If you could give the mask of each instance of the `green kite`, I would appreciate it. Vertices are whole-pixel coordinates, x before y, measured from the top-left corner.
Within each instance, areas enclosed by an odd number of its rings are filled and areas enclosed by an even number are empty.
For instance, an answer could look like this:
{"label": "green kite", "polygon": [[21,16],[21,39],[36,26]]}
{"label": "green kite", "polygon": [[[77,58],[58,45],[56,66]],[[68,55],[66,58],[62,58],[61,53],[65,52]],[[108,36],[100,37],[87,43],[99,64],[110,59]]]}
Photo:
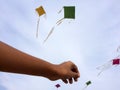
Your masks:
{"label": "green kite", "polygon": [[[54,25],[48,34],[45,40],[43,41],[46,42],[49,37],[53,32],[55,27],[59,25],[63,22],[64,19],[75,19],[75,6],[65,6],[62,8],[64,8],[64,13],[64,17],[56,22],[56,25]],[[61,9],[58,13],[62,13],[61,12],[63,9]]]}

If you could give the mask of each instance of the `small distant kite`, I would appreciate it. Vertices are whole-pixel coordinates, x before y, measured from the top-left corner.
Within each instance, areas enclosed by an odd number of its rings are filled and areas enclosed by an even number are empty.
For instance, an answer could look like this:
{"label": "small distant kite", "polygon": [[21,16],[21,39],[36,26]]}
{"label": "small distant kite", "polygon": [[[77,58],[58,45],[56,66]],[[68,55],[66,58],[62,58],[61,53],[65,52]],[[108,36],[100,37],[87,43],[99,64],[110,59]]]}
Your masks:
{"label": "small distant kite", "polygon": [[91,81],[87,81],[85,84],[86,86],[81,90],[84,90],[91,84],[93,83]]}
{"label": "small distant kite", "polygon": [[61,87],[60,84],[56,84],[55,87],[57,88]]}
{"label": "small distant kite", "polygon": [[97,67],[98,70],[100,70],[100,73],[99,71],[98,76],[105,70],[106,70],[112,67],[113,66],[120,65],[120,58],[116,58],[108,62],[101,66]]}
{"label": "small distant kite", "polygon": [[38,37],[38,32],[39,26],[40,16],[45,15],[46,15],[46,13],[43,7],[41,6],[35,9],[39,16],[37,23],[37,26],[36,37]]}
{"label": "small distant kite", "polygon": [[[64,17],[62,19],[58,20],[55,26],[53,26],[48,35],[44,41],[45,43],[49,37],[53,32],[55,27],[59,25],[63,22],[64,19],[75,19],[75,6],[65,6],[63,7],[64,9]],[[62,10],[62,9],[58,12],[59,14]]]}
{"label": "small distant kite", "polygon": [[86,84],[87,86],[91,84],[91,81],[87,81]]}
{"label": "small distant kite", "polygon": [[112,64],[115,65],[119,65],[120,63],[120,59],[116,58],[118,59],[113,59],[113,60]]}

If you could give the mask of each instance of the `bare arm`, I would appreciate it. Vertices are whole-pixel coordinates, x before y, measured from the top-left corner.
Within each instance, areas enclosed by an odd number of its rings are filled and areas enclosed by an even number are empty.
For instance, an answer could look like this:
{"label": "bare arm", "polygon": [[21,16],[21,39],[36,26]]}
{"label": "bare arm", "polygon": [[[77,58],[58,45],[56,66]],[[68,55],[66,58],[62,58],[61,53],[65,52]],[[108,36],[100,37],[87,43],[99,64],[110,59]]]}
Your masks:
{"label": "bare arm", "polygon": [[[45,77],[51,80],[55,80],[62,79],[66,84],[69,81],[71,84],[72,82],[72,78],[74,78],[76,82],[79,76],[79,72],[76,66],[71,62],[65,62],[61,64],[57,65],[50,63],[44,60],[40,59],[37,58],[22,52],[2,42],[0,42],[0,71],[16,73],[32,75],[41,76]],[[67,80],[68,78],[68,81]]]}

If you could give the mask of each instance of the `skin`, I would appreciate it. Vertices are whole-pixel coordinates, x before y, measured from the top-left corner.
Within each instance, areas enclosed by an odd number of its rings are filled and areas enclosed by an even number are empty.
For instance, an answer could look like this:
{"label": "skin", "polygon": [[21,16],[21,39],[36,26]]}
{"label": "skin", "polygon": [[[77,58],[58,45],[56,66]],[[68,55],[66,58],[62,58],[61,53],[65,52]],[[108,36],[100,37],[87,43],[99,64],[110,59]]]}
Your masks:
{"label": "skin", "polygon": [[16,49],[0,41],[0,71],[7,72],[22,74],[32,75],[37,76],[41,76],[47,78],[52,81],[60,79],[65,83],[69,83],[72,84],[74,79],[74,81],[77,81],[80,76],[79,72],[76,65],[72,62],[70,61],[64,62],[60,64],[53,64],[49,62],[48,62],[45,60],[38,58],[35,57],[27,54]]}

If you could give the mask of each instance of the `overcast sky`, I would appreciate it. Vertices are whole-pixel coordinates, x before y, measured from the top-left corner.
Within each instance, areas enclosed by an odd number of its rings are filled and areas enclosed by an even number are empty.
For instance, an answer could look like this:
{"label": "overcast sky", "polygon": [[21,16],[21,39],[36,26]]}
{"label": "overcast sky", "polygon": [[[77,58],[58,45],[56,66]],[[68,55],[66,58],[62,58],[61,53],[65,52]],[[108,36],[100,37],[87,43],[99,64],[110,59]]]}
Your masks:
{"label": "overcast sky", "polygon": [[[52,63],[58,64],[68,60],[70,60],[75,63],[78,67],[80,71],[81,76],[78,82],[73,83],[72,85],[68,84],[68,85],[64,84],[61,80],[55,81],[49,81],[47,78],[26,75],[7,73],[0,72],[0,90],[55,90],[57,89],[54,85],[58,83],[62,85],[58,90],[81,90],[85,87],[85,83],[90,80],[92,81],[92,84],[85,89],[88,90],[119,90],[120,86],[120,79],[119,81],[120,75],[120,66],[114,66],[107,70],[102,73],[97,78],[97,74],[100,72],[96,68],[102,65],[112,59],[118,56],[120,53],[116,51],[120,43],[120,1],[118,0],[61,0],[0,0],[0,40],[20,50],[29,54],[46,60]],[[75,6],[75,20],[64,20],[60,25],[55,28],[53,33],[44,45],[43,42],[46,37],[51,29],[55,24],[59,20],[64,17],[63,15],[63,11],[58,15],[58,11],[62,9],[63,6]],[[46,18],[43,16],[40,17],[39,30],[39,35],[36,39],[36,31],[38,16],[34,9],[42,5],[46,12]]]}

